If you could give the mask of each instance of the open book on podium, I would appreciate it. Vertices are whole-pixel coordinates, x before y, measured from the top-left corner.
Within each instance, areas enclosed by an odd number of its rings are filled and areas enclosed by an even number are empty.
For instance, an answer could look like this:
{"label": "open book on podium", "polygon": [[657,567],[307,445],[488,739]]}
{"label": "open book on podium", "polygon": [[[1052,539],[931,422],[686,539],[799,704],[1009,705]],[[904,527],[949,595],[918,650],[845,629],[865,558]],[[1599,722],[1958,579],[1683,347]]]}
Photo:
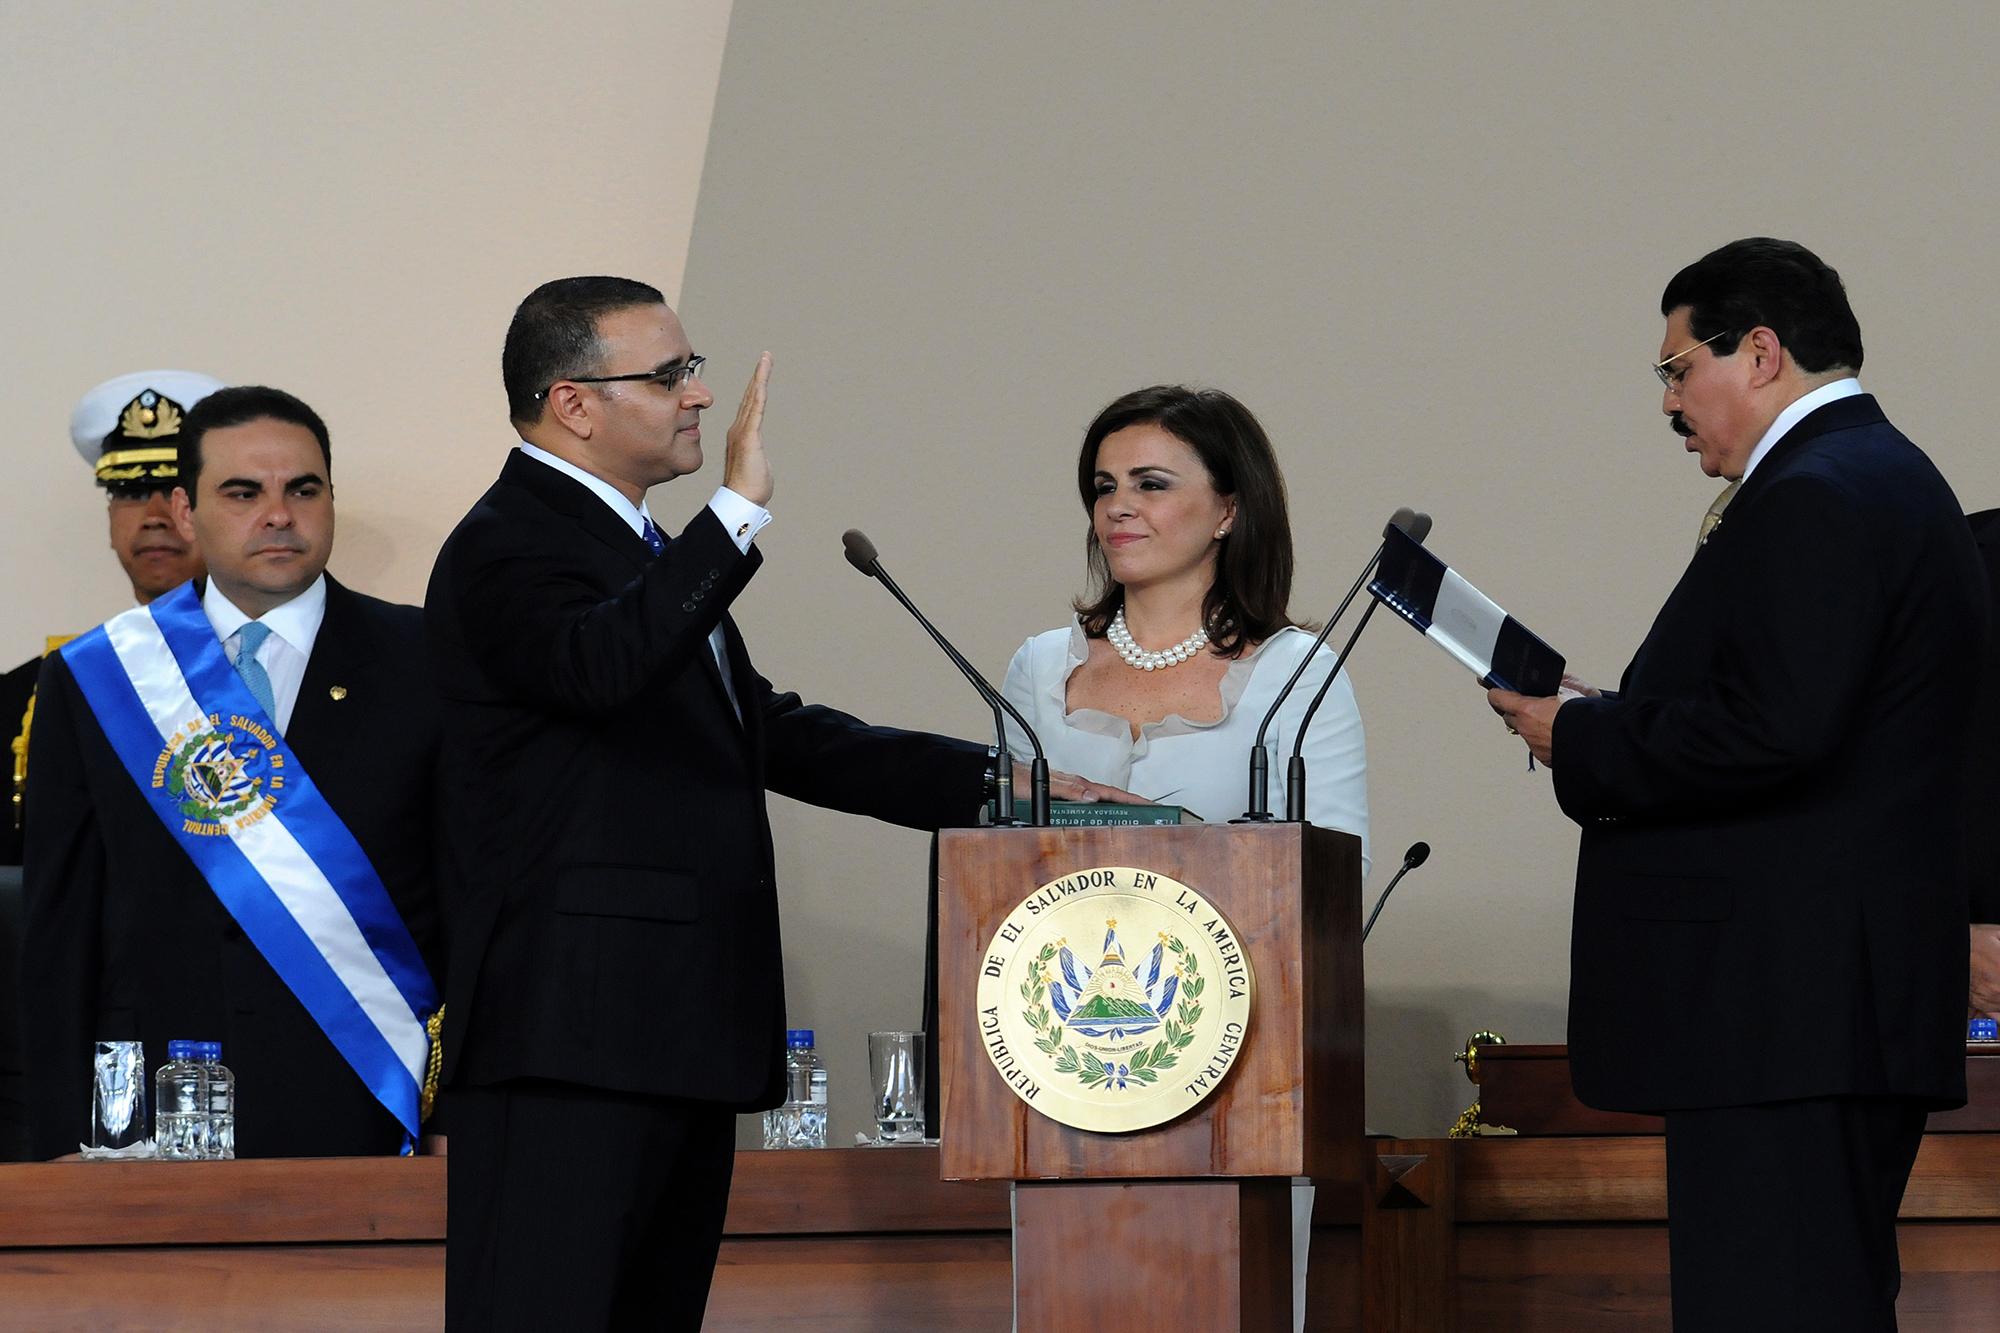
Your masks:
{"label": "open book on podium", "polygon": [[[1177,805],[1100,802],[1076,802],[1051,800],[1049,827],[1066,828],[1121,826],[1172,826],[1203,823],[1202,817],[1193,811]],[[993,805],[988,804],[985,822],[990,825],[994,817]]]}
{"label": "open book on podium", "polygon": [[1383,552],[1368,591],[1476,675],[1482,686],[1504,688],[1529,696],[1553,696],[1559,691],[1565,667],[1564,657],[1403,530],[1392,526],[1386,531]]}

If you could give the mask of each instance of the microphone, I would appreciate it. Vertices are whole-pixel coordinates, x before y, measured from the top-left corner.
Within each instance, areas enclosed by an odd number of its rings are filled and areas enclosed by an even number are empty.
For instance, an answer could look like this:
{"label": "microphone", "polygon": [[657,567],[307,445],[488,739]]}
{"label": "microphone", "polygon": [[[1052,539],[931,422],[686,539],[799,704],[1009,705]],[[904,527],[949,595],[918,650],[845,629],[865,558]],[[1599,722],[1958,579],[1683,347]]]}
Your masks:
{"label": "microphone", "polygon": [[1391,892],[1408,872],[1424,864],[1431,852],[1429,844],[1419,840],[1406,851],[1402,864],[1376,902],[1364,927],[1362,938],[1364,944]]}
{"label": "microphone", "polygon": [[1020,726],[1032,745],[1035,756],[1031,766],[1030,825],[1040,827],[1049,825],[1049,765],[1037,735],[1019,711],[988,683],[925,616],[882,567],[875,544],[857,529],[849,529],[841,537],[846,559],[857,570],[881,583],[915,618],[972,685],[993,712],[996,731],[996,823],[1017,823],[1014,814],[1013,775],[1002,710]]}
{"label": "microphone", "polygon": [[1265,737],[1280,707],[1297,684],[1304,671],[1339,619],[1375,569],[1386,545],[1387,527],[1409,531],[1417,518],[1416,511],[1400,506],[1392,515],[1385,529],[1385,539],[1370,558],[1362,572],[1320,632],[1298,666],[1278,693],[1259,727],[1250,756],[1248,809],[1240,819],[1232,822],[1270,822],[1273,817],[1270,811],[1268,790],[1269,758]]}
{"label": "microphone", "polygon": [[[1338,656],[1332,670],[1311,701],[1298,727],[1293,751],[1288,766],[1286,819],[1290,822],[1303,822],[1306,817],[1306,766],[1302,755],[1303,745],[1313,718],[1347,660],[1366,625],[1381,602],[1372,598]],[[1432,527],[1431,515],[1419,512],[1403,530],[1418,544],[1422,544]]]}

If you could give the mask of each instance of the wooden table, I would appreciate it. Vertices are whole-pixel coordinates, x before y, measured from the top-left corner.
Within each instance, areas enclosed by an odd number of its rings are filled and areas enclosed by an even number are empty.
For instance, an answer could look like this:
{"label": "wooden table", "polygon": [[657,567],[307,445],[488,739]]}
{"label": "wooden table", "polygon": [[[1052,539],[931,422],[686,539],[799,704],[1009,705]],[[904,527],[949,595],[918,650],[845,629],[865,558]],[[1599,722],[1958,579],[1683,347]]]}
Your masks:
{"label": "wooden table", "polygon": [[[0,1329],[438,1329],[443,1319],[444,1162],[436,1159],[331,1159],[221,1163],[59,1163],[0,1166]],[[1663,1150],[1655,1135],[1529,1138],[1376,1140],[1366,1146],[1372,1172],[1356,1227],[1351,1200],[1328,1191],[1316,1220],[1308,1306],[1314,1329],[1624,1331],[1668,1328]],[[934,1148],[740,1153],[707,1329],[1007,1330],[1013,1301],[1006,1185],[941,1183]],[[2000,1305],[2000,1133],[1933,1134],[1924,1142],[1903,1208],[1904,1330],[1994,1329]]]}
{"label": "wooden table", "polygon": [[[1367,1219],[1364,1245],[1370,1330],[1558,1330],[1563,1333],[1670,1329],[1663,1140],[1653,1136],[1401,1140],[1378,1143],[1378,1161],[1417,1160],[1401,1177],[1416,1184],[1394,1208],[1378,1207]],[[1905,1276],[1898,1317],[1904,1331],[1991,1330],[2000,1325],[2000,1134],[1964,1133],[1929,1135],[1921,1148],[1903,1205],[1899,1235]]]}
{"label": "wooden table", "polygon": [[882,1333],[945,1329],[1005,1333],[1012,1325],[1012,1267],[1009,1196],[1006,1182],[946,1183],[939,1179],[939,1152],[930,1146],[788,1152],[739,1151],[722,1249],[703,1330],[878,1330]]}
{"label": "wooden table", "polygon": [[[444,1160],[356,1158],[205,1163],[43,1163],[0,1166],[0,1329],[438,1329],[443,1323]],[[935,1148],[739,1153],[707,1329],[1006,1330],[1013,1297],[1006,1186],[941,1183]]]}
{"label": "wooden table", "polygon": [[[1520,1130],[1520,1137],[1380,1141],[1375,1145],[1377,1176],[1364,1222],[1364,1326],[1370,1330],[1547,1329],[1568,1333],[1670,1328],[1664,1146],[1657,1118],[1588,1109],[1575,1100],[1564,1046],[1481,1047],[1477,1067],[1482,1123]],[[1969,1105],[1931,1118],[1902,1204],[1899,1237],[1905,1279],[1897,1310],[1905,1331],[2000,1329],[2000,1046],[1981,1042],[1967,1047]]]}
{"label": "wooden table", "polygon": [[407,1329],[442,1327],[445,1163],[443,1158],[274,1160],[206,1163],[142,1162],[60,1162],[0,1166],[0,1327],[39,1330],[136,1328]]}

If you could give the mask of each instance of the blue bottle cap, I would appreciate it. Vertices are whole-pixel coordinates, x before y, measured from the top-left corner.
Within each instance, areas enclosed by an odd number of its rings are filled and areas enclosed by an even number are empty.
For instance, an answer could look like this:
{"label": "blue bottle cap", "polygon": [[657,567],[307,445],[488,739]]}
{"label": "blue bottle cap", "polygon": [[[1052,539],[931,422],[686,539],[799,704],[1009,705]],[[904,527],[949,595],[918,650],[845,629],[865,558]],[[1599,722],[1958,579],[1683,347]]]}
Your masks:
{"label": "blue bottle cap", "polygon": [[167,1048],[169,1061],[191,1061],[197,1058],[199,1043],[191,1040],[169,1040]]}
{"label": "blue bottle cap", "polygon": [[206,1041],[199,1043],[201,1059],[220,1063],[222,1051],[221,1043],[213,1041]]}
{"label": "blue bottle cap", "polygon": [[810,1029],[793,1029],[786,1032],[787,1049],[810,1048],[814,1046],[814,1031]]}
{"label": "blue bottle cap", "polygon": [[1968,1022],[1968,1041],[1993,1041],[2000,1040],[2000,1025],[1994,1018],[1974,1018]]}

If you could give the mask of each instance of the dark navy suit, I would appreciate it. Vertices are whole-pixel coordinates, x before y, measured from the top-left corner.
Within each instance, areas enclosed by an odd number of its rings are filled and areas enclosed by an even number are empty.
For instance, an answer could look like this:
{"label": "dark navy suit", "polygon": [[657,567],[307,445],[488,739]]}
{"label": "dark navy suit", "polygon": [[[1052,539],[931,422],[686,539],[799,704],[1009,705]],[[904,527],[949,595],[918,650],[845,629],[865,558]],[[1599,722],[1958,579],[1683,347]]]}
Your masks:
{"label": "dark navy suit", "polygon": [[[1981,923],[2000,922],[2000,607],[1996,607],[1996,621],[1990,627],[1985,672],[1977,692],[1968,764],[1970,776],[1968,785],[1967,856],[1971,921]],[[1991,596],[2000,600],[2000,509],[1990,509],[1967,516],[1985,566]]]}
{"label": "dark navy suit", "polygon": [[[1967,959],[1960,814],[1966,734],[1987,617],[1984,575],[1955,496],[1931,463],[1864,394],[1824,404],[1801,419],[1758,464],[1666,602],[1612,697],[1567,702],[1554,722],[1553,781],[1563,810],[1582,826],[1573,930],[1570,1041],[1577,1094],[1595,1107],[1668,1112],[1670,1208],[1677,1223],[1703,1217],[1701,1250],[1685,1225],[1674,1231],[1676,1320],[1683,1327],[1756,1327],[1758,1295],[1790,1291],[1786,1274],[1743,1270],[1774,1233],[1797,1244],[1785,1253],[1808,1272],[1826,1268],[1827,1327],[1877,1328],[1895,1291],[1893,1217],[1926,1108],[1961,1104]],[[1775,1161],[1813,1135],[1887,1145],[1852,1177],[1841,1160],[1801,1166],[1795,1180]],[[1782,1319],[1812,1319],[1813,1306],[1791,1304]]]}

